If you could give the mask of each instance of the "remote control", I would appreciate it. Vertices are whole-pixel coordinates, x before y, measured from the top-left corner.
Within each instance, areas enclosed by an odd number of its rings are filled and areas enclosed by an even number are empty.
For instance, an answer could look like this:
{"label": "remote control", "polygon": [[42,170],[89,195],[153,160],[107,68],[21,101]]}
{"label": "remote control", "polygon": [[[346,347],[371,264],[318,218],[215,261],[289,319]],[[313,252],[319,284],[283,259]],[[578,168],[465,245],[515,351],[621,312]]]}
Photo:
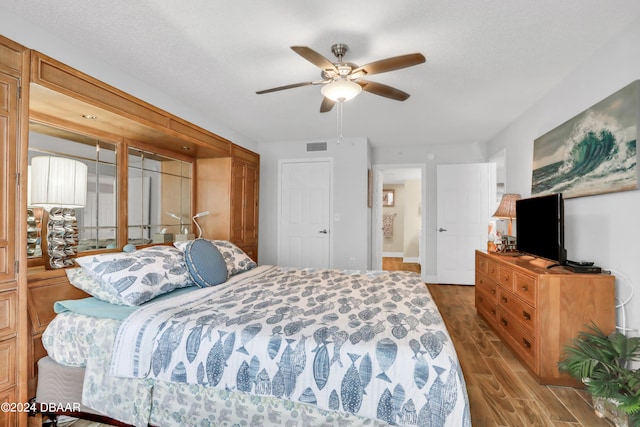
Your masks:
{"label": "remote control", "polygon": [[570,260],[566,261],[570,264],[578,266],[590,266],[594,265],[594,262],[588,261],[568,261]]}

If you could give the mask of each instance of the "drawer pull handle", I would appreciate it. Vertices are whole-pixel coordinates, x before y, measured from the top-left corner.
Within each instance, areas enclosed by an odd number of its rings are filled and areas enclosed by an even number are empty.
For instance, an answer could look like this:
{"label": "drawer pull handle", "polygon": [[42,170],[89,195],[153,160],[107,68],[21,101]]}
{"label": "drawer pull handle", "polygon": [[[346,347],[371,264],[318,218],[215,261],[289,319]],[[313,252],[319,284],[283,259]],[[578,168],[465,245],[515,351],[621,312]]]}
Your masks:
{"label": "drawer pull handle", "polygon": [[508,299],[507,298],[503,296],[501,299],[503,303],[507,303],[508,301]]}
{"label": "drawer pull handle", "polygon": [[522,341],[525,348],[530,349],[531,347],[531,345],[529,341],[524,338],[523,337]]}
{"label": "drawer pull handle", "polygon": [[528,286],[524,285],[526,286],[522,286],[522,291],[524,292],[528,292]]}
{"label": "drawer pull handle", "polygon": [[491,289],[490,293],[493,295],[496,293],[495,289]]}
{"label": "drawer pull handle", "polygon": [[506,319],[502,318],[501,319],[501,324],[506,327],[507,325],[508,327],[508,323]]}
{"label": "drawer pull handle", "polygon": [[490,310],[492,315],[495,315],[496,314],[496,310],[492,308],[491,310]]}
{"label": "drawer pull handle", "polygon": [[522,314],[524,319],[528,321],[532,320],[531,319],[531,315],[525,311],[523,311]]}
{"label": "drawer pull handle", "polygon": [[483,298],[482,297],[478,297],[478,301],[482,303],[483,302]]}

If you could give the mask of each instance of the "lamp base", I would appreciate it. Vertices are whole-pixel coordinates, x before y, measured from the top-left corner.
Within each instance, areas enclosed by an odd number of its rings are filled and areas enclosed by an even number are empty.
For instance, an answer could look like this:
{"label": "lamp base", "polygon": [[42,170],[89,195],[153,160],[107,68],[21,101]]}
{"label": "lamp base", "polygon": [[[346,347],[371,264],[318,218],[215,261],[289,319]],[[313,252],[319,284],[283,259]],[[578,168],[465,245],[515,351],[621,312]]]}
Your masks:
{"label": "lamp base", "polygon": [[173,242],[173,234],[171,233],[155,233],[153,236],[152,242],[155,243],[162,243]]}
{"label": "lamp base", "polygon": [[41,241],[43,258],[45,269],[54,269],[65,268],[74,266],[74,260],[72,257],[77,254],[78,238],[77,223],[74,209],[62,208],[52,208],[50,212],[44,210],[42,223],[44,228]]}
{"label": "lamp base", "polygon": [[175,241],[183,241],[194,240],[195,238],[195,234],[191,233],[187,233],[189,234],[176,234],[175,239]]}

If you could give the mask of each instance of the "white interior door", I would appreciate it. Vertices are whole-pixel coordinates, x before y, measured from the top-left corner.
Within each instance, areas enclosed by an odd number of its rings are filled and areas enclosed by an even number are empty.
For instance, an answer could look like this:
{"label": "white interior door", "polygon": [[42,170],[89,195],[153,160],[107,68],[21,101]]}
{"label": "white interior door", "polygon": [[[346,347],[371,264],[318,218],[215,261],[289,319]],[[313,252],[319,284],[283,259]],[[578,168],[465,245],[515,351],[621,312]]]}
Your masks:
{"label": "white interior door", "polygon": [[489,213],[491,192],[491,169],[493,165],[484,163],[480,164],[437,165],[437,283],[463,284],[468,285],[475,283],[475,263],[474,259],[476,249],[486,249],[487,245]]}
{"label": "white interior door", "polygon": [[332,166],[329,160],[321,161],[284,161],[280,163],[280,185],[278,257],[278,265],[294,267],[307,267],[330,268],[331,227],[331,196]]}

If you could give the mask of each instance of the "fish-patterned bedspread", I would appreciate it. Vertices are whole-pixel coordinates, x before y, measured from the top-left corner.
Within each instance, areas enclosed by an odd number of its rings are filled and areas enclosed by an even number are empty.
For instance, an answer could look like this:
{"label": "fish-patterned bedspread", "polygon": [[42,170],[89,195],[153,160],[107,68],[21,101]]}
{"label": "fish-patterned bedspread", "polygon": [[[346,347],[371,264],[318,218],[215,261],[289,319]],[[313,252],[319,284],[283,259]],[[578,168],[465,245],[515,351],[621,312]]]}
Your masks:
{"label": "fish-patterned bedspread", "polygon": [[464,379],[455,350],[441,316],[426,287],[417,273],[403,272],[309,269],[261,266],[216,287],[206,288],[140,308],[123,321],[115,342],[111,370],[112,375],[136,378],[153,378],[171,382],[195,384],[261,395],[269,395],[318,406],[324,409],[352,413],[396,425],[439,426],[470,426],[469,406]]}

